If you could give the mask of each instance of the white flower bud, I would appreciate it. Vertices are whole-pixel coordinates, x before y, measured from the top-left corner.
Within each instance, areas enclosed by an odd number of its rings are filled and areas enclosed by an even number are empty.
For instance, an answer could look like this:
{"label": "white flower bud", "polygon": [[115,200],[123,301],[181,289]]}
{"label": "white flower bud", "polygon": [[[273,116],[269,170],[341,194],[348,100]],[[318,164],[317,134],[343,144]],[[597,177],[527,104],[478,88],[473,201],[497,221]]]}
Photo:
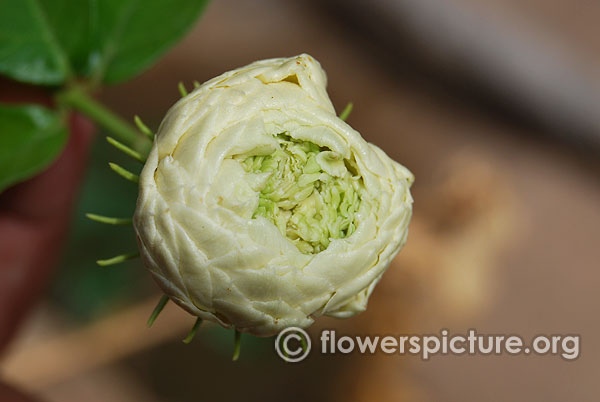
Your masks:
{"label": "white flower bud", "polygon": [[391,261],[405,242],[412,209],[412,200],[409,189],[414,177],[407,169],[392,160],[379,148],[366,142],[358,133],[337,116],[326,92],[326,77],[318,62],[304,53],[298,57],[265,60],[228,72],[205,83],[183,98],[170,109],[159,128],[154,144],[140,177],[140,188],[134,222],[143,260],[157,282],[169,297],[193,315],[260,336],[272,335],[289,326],[307,327],[319,315],[349,317],[365,309],[369,295]]}

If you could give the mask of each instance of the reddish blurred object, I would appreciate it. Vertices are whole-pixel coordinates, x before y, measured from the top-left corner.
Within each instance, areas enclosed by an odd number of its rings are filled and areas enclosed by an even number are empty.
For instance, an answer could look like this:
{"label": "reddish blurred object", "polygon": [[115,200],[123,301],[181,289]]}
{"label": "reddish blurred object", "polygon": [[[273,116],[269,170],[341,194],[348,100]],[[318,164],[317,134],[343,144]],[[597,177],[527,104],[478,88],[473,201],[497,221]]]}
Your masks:
{"label": "reddish blurred object", "polygon": [[[72,210],[84,172],[94,128],[90,122],[78,115],[71,115],[69,120],[71,136],[63,152],[55,162],[43,173],[0,194],[0,286],[0,350],[4,348],[29,310],[44,290],[60,255]],[[50,98],[40,89],[0,80],[1,93],[0,102],[22,103],[29,102],[51,105]]]}

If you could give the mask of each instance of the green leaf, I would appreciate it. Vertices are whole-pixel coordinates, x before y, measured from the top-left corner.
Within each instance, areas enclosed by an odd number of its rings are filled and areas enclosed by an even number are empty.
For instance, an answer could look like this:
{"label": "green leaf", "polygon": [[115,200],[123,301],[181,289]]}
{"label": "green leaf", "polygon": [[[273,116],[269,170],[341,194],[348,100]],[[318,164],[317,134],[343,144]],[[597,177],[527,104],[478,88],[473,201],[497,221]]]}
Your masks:
{"label": "green leaf", "polygon": [[37,84],[58,84],[63,82],[69,74],[70,69],[67,56],[64,52],[54,33],[54,29],[39,2],[34,0],[13,1],[9,0],[0,0],[0,73],[21,81]]}
{"label": "green leaf", "polygon": [[43,107],[34,105],[18,106],[0,105],[0,192],[9,186],[33,176],[45,168],[54,160],[65,144],[68,131],[59,115],[52,111]]}
{"label": "green leaf", "polygon": [[128,79],[148,67],[176,42],[192,26],[208,1],[202,0],[104,0],[98,4],[95,28],[92,34],[92,47],[86,72],[98,75],[107,83],[114,83]]}
{"label": "green leaf", "polygon": [[90,77],[99,82],[116,83],[132,77],[151,65],[191,27],[208,1],[203,0],[0,0],[0,73],[21,81],[37,84],[59,85],[73,76]]}

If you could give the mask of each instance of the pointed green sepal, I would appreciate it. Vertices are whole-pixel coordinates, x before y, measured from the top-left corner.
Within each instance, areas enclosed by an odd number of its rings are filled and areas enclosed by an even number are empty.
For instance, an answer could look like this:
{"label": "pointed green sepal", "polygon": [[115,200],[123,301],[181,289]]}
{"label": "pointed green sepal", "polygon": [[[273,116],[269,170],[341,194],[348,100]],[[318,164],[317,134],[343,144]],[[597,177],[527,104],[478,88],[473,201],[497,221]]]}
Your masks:
{"label": "pointed green sepal", "polygon": [[157,304],[147,322],[147,327],[152,327],[153,324],[159,315],[162,311],[169,300],[169,296],[163,295]]}
{"label": "pointed green sepal", "polygon": [[188,335],[183,341],[185,344],[189,344],[194,338],[198,329],[202,323],[203,320],[199,317],[198,317],[195,322],[193,327]]}
{"label": "pointed green sepal", "polygon": [[139,182],[139,176],[132,173],[117,164],[110,162],[109,161],[109,165],[112,170],[122,177],[132,182],[137,183]]}
{"label": "pointed green sepal", "polygon": [[144,134],[151,140],[155,139],[154,138],[154,133],[146,126],[138,115],[134,115],[134,122],[138,129]]}
{"label": "pointed green sepal", "polygon": [[108,259],[98,260],[97,259],[96,263],[101,266],[108,266],[120,263],[129,260],[139,257],[139,252],[134,252],[136,253],[122,254]]}
{"label": "pointed green sepal", "polygon": [[178,87],[178,89],[182,97],[184,97],[188,95],[188,92],[183,83],[184,82],[179,82]]}
{"label": "pointed green sepal", "polygon": [[353,109],[353,103],[351,102],[349,102],[345,107],[342,112],[339,116],[340,119],[344,121],[348,118],[351,113]]}
{"label": "pointed green sepal", "polygon": [[116,225],[127,225],[132,223],[132,219],[130,218],[123,218],[109,217],[91,213],[86,213],[85,216],[89,219],[93,221],[107,224]]}
{"label": "pointed green sepal", "polygon": [[129,156],[143,164],[144,162],[145,164],[145,158],[138,152],[129,147],[113,138],[107,135],[106,139],[108,143],[112,145],[116,148],[124,153]]}
{"label": "pointed green sepal", "polygon": [[232,361],[237,361],[239,357],[241,348],[241,332],[236,329],[235,328],[234,335],[234,350],[233,352]]}

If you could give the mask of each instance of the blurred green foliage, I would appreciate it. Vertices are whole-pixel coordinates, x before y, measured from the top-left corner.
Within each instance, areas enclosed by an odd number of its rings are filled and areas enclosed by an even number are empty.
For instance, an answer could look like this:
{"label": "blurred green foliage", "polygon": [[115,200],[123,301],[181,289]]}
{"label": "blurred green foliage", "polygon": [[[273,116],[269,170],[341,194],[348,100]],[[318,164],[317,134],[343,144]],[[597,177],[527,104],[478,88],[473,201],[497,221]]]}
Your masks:
{"label": "blurred green foliage", "polygon": [[137,194],[137,186],[116,175],[107,165],[107,161],[114,161],[138,174],[142,166],[118,151],[106,142],[103,135],[97,135],[92,151],[91,158],[79,201],[74,213],[68,245],[58,274],[51,291],[51,299],[73,318],[77,320],[90,320],[143,296],[156,291],[156,287],[138,259],[107,267],[100,267],[94,262],[99,259],[137,250],[134,232],[132,226],[113,226],[91,221],[85,217],[85,212],[95,212],[105,215],[120,217],[131,217],[134,211]]}
{"label": "blurred green foliage", "polygon": [[[57,111],[46,110],[47,119],[56,120],[52,130],[36,125],[30,114],[0,113],[0,166],[15,165],[17,169],[0,169],[0,192],[9,185],[35,175],[59,154],[65,141],[66,124],[64,111],[76,106],[65,101],[65,93],[80,93],[78,100],[87,106],[83,113],[98,121],[100,116],[114,127],[124,126],[91,101],[88,92],[102,85],[118,83],[131,78],[150,66],[190,29],[209,0],[0,0],[0,74],[15,80],[31,84],[53,86]],[[18,129],[24,117],[30,117],[25,138],[44,137],[45,141],[37,141],[35,153],[14,139],[24,134]]]}
{"label": "blurred green foliage", "polygon": [[96,82],[116,83],[133,77],[154,62],[190,28],[206,5],[206,0],[23,0],[21,1],[0,1],[0,58],[0,73],[20,81],[36,84],[59,85],[73,77],[91,78]]}

